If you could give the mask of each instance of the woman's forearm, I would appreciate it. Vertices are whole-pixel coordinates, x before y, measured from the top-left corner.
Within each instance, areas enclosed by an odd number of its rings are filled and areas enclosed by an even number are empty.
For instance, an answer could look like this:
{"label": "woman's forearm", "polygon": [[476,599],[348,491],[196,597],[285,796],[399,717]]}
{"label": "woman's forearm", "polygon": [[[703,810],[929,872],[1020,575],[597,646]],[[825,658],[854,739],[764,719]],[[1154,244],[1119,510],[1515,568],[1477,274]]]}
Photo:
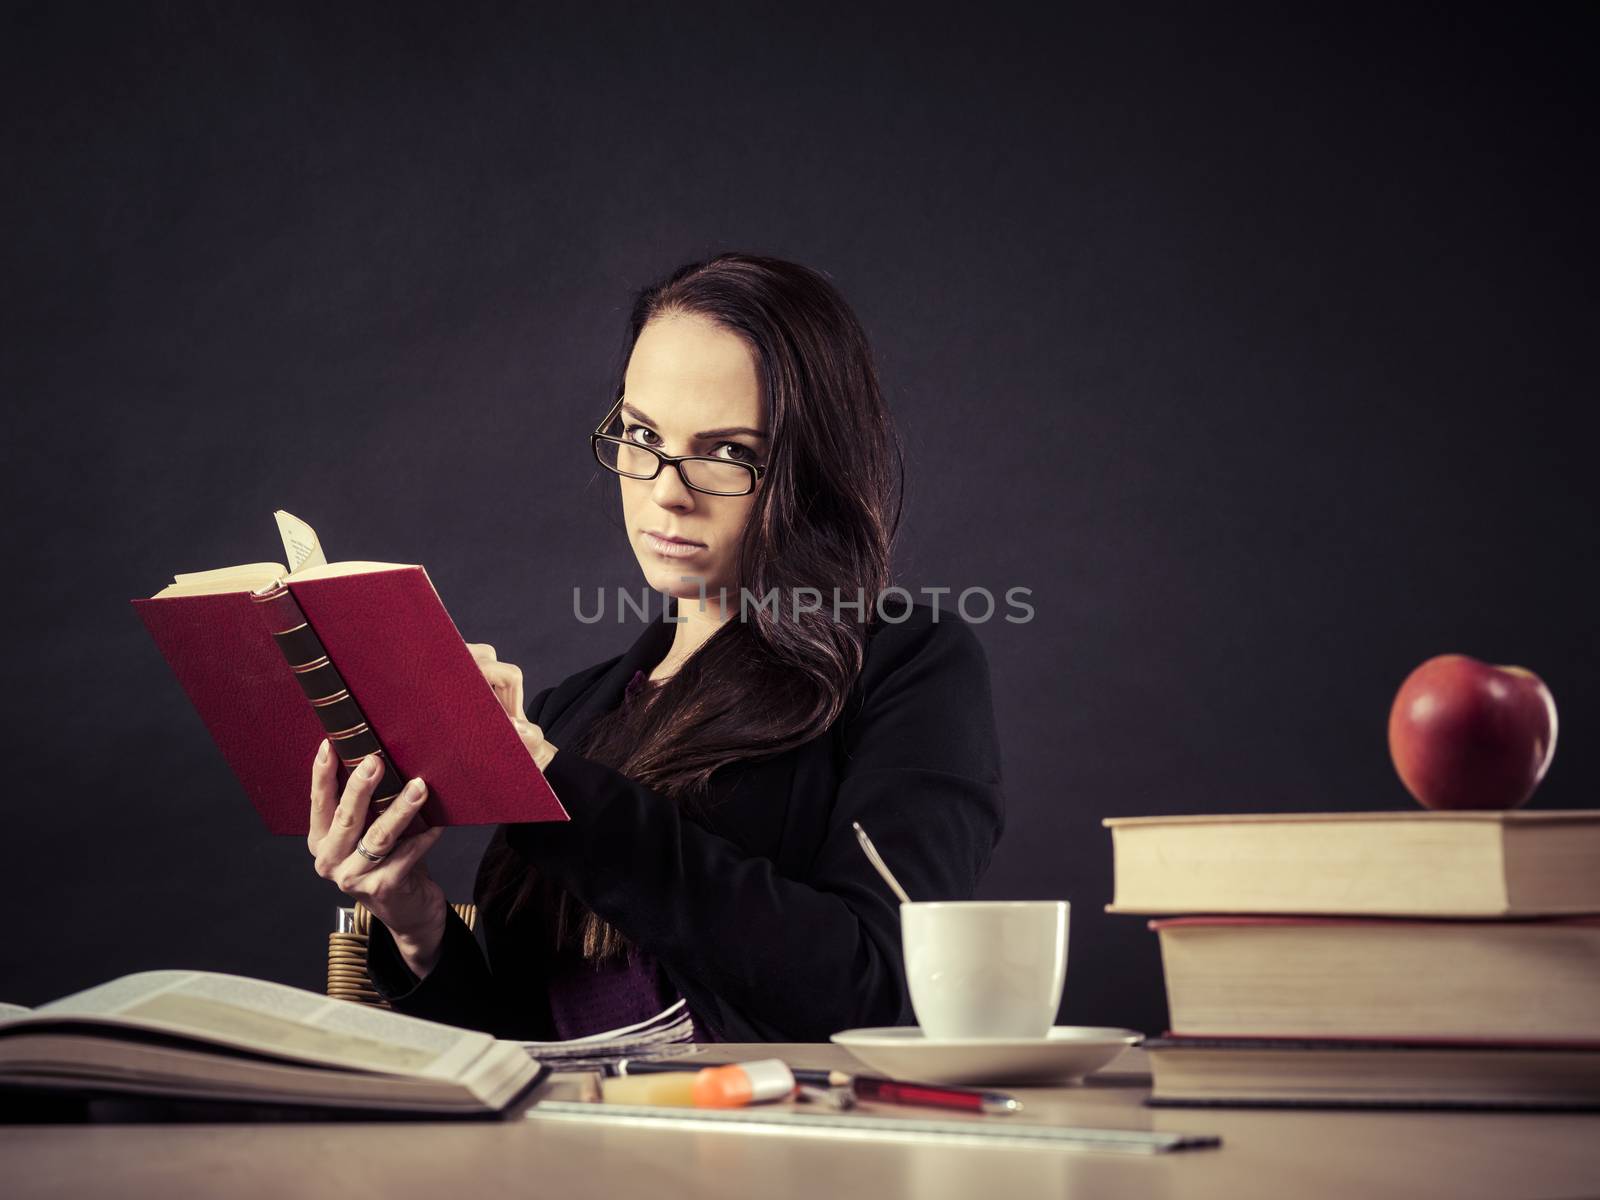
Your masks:
{"label": "woman's forearm", "polygon": [[430,1020],[487,1031],[499,1036],[531,1036],[510,1024],[494,978],[472,932],[454,911],[445,909],[443,927],[430,964],[419,959],[418,966],[427,968],[425,973],[411,966],[400,943],[402,939],[380,922],[375,921],[369,933],[368,956],[369,973],[378,990],[396,1011]]}
{"label": "woman's forearm", "polygon": [[435,968],[439,960],[445,931],[446,914],[442,903],[436,917],[421,928],[405,931],[389,929],[396,949],[407,967],[419,981],[426,978]]}

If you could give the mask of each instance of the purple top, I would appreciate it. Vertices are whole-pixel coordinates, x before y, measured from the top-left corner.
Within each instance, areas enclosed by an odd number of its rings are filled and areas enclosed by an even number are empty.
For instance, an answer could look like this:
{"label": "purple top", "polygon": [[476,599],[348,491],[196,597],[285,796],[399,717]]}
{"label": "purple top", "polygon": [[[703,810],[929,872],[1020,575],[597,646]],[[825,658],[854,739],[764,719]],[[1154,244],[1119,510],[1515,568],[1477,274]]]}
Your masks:
{"label": "purple top", "polygon": [[[612,960],[597,964],[585,961],[576,948],[564,947],[552,960],[548,994],[556,1038],[562,1039],[576,1038],[647,1020],[678,1000],[679,995],[653,958],[635,947],[624,961]],[[702,1040],[698,1026],[695,1040]]]}
{"label": "purple top", "polygon": [[[611,960],[597,964],[586,961],[575,947],[564,947],[553,956],[547,988],[556,1037],[569,1040],[646,1020],[681,998],[652,955],[635,946],[623,961]],[[630,704],[646,682],[645,671],[637,670],[626,686],[622,705]],[[695,1022],[695,1041],[707,1040],[699,1024]]]}

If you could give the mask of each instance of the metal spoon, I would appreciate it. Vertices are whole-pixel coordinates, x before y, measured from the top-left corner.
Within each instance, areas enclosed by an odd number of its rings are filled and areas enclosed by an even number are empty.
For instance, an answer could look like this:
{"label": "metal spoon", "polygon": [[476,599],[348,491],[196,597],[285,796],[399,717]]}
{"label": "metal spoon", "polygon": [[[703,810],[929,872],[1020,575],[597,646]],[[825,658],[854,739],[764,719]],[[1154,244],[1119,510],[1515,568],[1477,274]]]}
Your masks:
{"label": "metal spoon", "polygon": [[864,852],[871,863],[885,881],[903,903],[912,903],[910,897],[896,879],[885,863],[865,831],[858,822],[852,822],[852,827]]}

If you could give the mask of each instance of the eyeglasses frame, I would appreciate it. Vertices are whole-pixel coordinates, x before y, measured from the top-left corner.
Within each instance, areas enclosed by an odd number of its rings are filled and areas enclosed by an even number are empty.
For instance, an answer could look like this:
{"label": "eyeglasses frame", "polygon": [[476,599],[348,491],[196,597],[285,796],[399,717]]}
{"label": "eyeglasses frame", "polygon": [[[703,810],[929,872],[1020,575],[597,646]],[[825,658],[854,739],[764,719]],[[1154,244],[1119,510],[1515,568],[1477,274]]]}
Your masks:
{"label": "eyeglasses frame", "polygon": [[[620,477],[641,480],[655,480],[666,465],[673,467],[686,488],[704,494],[716,496],[742,496],[754,493],[756,486],[769,469],[765,464],[740,463],[735,460],[699,455],[669,456],[654,448],[603,432],[617,416],[626,396],[619,395],[607,414],[590,434],[591,449],[597,461],[604,467]],[[690,482],[684,472],[681,464],[692,459],[739,466],[751,475],[749,488],[741,492],[719,492],[698,487]],[[648,452],[656,457],[658,464],[656,471],[647,477],[620,471],[601,460],[599,448],[601,442],[609,442]]]}

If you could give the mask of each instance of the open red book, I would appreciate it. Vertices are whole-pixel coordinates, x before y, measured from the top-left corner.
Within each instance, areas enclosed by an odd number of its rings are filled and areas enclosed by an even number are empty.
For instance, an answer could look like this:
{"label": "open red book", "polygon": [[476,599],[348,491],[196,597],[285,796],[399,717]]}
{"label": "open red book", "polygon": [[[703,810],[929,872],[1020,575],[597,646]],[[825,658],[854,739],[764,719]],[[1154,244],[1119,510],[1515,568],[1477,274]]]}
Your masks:
{"label": "open red book", "polygon": [[311,763],[322,738],[330,737],[339,756],[341,779],[369,753],[380,753],[387,769],[374,794],[373,816],[414,776],[422,776],[430,792],[421,817],[430,826],[567,820],[566,812],[544,778],[484,676],[421,566],[370,562],[327,563],[314,530],[288,513],[276,513],[290,564],[260,563],[176,576],[173,584],[132,604],[271,832],[307,834]]}

